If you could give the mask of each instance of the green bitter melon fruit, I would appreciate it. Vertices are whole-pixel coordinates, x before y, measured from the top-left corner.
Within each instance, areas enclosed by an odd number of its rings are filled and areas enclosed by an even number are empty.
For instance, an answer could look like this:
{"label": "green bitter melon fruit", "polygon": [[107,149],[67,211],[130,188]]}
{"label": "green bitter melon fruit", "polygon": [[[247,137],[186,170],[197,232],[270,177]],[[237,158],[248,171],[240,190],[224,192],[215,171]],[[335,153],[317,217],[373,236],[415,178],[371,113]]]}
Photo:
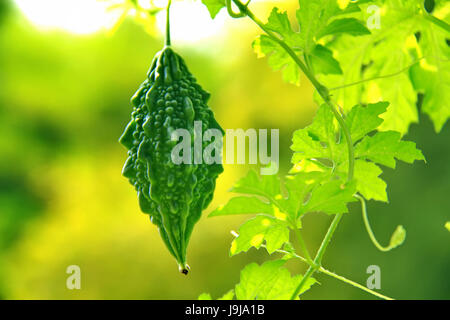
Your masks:
{"label": "green bitter melon fruit", "polygon": [[[203,90],[189,71],[183,59],[167,45],[154,58],[145,80],[131,99],[133,109],[130,122],[119,140],[129,151],[122,173],[136,189],[141,210],[150,216],[151,220],[158,228],[161,237],[170,252],[177,261],[181,272],[187,274],[189,268],[186,262],[186,250],[194,225],[200,218],[202,212],[212,200],[216,179],[223,170],[222,163],[208,164],[175,164],[171,159],[171,151],[176,142],[171,139],[173,130],[182,128],[189,131],[194,142],[194,121],[201,121],[203,132],[209,129],[218,129],[223,135],[223,130],[217,122],[207,104],[210,94]],[[192,141],[190,154],[194,155]]]}

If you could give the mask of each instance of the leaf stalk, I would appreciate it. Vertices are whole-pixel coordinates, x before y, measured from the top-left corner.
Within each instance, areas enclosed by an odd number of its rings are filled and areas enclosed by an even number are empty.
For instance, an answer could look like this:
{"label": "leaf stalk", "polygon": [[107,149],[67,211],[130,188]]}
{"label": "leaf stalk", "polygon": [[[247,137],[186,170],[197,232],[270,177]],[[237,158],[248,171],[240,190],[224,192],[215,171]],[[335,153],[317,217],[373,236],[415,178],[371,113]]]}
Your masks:
{"label": "leaf stalk", "polygon": [[170,9],[172,0],[168,0],[168,3],[166,9],[166,33],[165,46],[171,46],[170,26]]}

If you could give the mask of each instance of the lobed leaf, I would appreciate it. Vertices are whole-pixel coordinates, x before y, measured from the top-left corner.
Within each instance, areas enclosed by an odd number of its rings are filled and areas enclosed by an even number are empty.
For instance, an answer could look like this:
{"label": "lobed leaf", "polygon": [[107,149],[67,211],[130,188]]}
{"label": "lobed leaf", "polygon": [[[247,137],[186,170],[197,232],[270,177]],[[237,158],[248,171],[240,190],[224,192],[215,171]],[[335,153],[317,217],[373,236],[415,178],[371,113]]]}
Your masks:
{"label": "lobed leaf", "polygon": [[424,58],[419,65],[418,63],[412,68],[411,77],[412,82],[416,90],[424,94],[424,98],[422,104],[422,111],[429,115],[434,124],[436,132],[440,132],[443,126],[450,116],[450,48],[447,42],[450,34],[439,27],[426,20],[422,22],[421,35],[419,45],[423,53]]}
{"label": "lobed leaf", "polygon": [[389,104],[388,102],[377,102],[379,103],[369,104],[365,107],[363,106],[357,105],[352,108],[346,118],[346,123],[349,128],[351,135],[352,141],[356,142],[362,138],[369,133],[375,130],[380,126],[383,121],[384,120],[378,116],[385,113]]}
{"label": "lobed leaf", "polygon": [[334,58],[331,50],[321,45],[316,45],[316,46],[311,54],[311,60],[313,68],[316,73],[327,74],[342,74],[342,69],[341,69],[338,61]]}
{"label": "lobed leaf", "polygon": [[247,221],[239,228],[239,236],[234,239],[231,246],[230,253],[231,256],[239,254],[241,252],[246,252],[252,247],[259,249],[265,240],[265,247],[269,254],[271,254],[282,247],[284,243],[289,241],[289,230],[286,223],[278,219],[269,217],[267,216],[259,215]]}
{"label": "lobed leaf", "polygon": [[355,18],[343,18],[341,19],[334,20],[330,23],[318,33],[318,38],[320,38],[329,35],[333,35],[342,33],[346,33],[355,36],[366,35],[371,33],[364,24],[360,21]]}
{"label": "lobed leaf", "polygon": [[275,71],[281,70],[282,72],[283,80],[287,82],[292,84],[299,85],[300,81],[300,73],[298,67],[289,55],[274,41],[266,35],[260,35],[253,41],[252,46],[259,59],[268,55],[268,62],[270,67]]}
{"label": "lobed leaf", "polygon": [[[258,58],[269,56],[268,62],[270,67],[275,71],[282,70],[283,79],[287,82],[298,85],[300,80],[300,73],[296,64],[281,46],[275,41],[266,35],[260,35],[255,40],[252,45],[255,52]],[[299,34],[293,31],[286,12],[281,12],[278,8],[274,7],[271,12],[268,21],[265,25],[268,29],[278,34],[282,40],[296,48],[299,46],[302,40]]]}
{"label": "lobed leaf", "polygon": [[229,215],[248,214],[273,214],[273,209],[271,205],[260,200],[260,199],[253,197],[243,197],[235,197],[229,200],[228,204],[218,207],[217,209],[210,213],[209,217]]}
{"label": "lobed leaf", "polygon": [[416,148],[416,144],[413,142],[401,140],[401,135],[399,132],[391,131],[387,131],[383,132],[379,132],[372,136],[367,136],[355,147],[355,157],[368,159],[374,162],[393,168],[395,168],[396,163],[395,159],[401,160],[408,163],[412,163],[416,160],[425,160],[425,159],[421,151]]}
{"label": "lobed leaf", "polygon": [[[383,115],[384,121],[380,127],[383,131],[392,130],[405,134],[412,123],[418,122],[417,93],[423,93],[424,97],[421,110],[430,116],[438,133],[450,116],[450,48],[447,43],[448,31],[433,22],[436,16],[430,17],[416,1],[376,0],[363,2],[359,1],[360,11],[352,13],[352,18],[356,18],[360,21],[371,21],[376,14],[380,13],[379,25],[374,25],[370,33],[356,38],[349,35],[343,35],[325,42],[325,46],[335,53],[335,57],[343,71],[343,76],[326,75],[321,78],[321,83],[330,88],[335,88],[333,95],[347,111],[354,105],[382,101],[390,101],[389,107]],[[443,21],[449,21],[449,3],[437,5],[437,1],[434,13]],[[367,11],[368,7],[375,4],[380,8],[380,12]]]}
{"label": "lobed leaf", "polygon": [[225,7],[225,0],[202,0],[202,2],[207,8],[209,12],[212,19],[216,18],[215,17],[222,8]]}
{"label": "lobed leaf", "polygon": [[259,178],[255,171],[250,170],[248,174],[243,178],[238,181],[231,189],[232,192],[257,195],[264,197],[268,199],[279,197],[281,196],[280,182],[277,175],[265,175]]}
{"label": "lobed leaf", "polygon": [[[388,102],[379,102],[374,104],[370,104],[365,107],[357,105],[351,109],[345,120],[350,132],[354,146],[355,167],[354,176],[356,183],[356,191],[362,194],[367,199],[373,199],[387,202],[386,183],[379,177],[382,171],[375,163],[395,168],[396,159],[409,163],[419,160],[425,160],[423,154],[416,147],[415,143],[401,140],[401,133],[392,131],[378,132],[371,136],[367,135],[376,130],[384,122],[381,117],[388,107]],[[348,158],[345,137],[340,133],[340,129],[335,123],[333,114],[328,106],[322,105],[318,110],[312,124],[303,129],[294,132],[291,148],[294,152],[292,161],[295,165],[300,161],[304,161],[319,164],[324,172],[337,175],[341,179],[346,178],[348,167]],[[345,212],[345,206],[338,207],[339,200],[335,202],[335,207],[319,207],[322,212],[330,213]],[[311,201],[324,193],[325,184],[312,192]],[[339,182],[335,182],[334,189],[329,186],[331,190],[337,191],[336,187]],[[344,198],[350,194],[341,194]],[[304,210],[312,210],[306,206]]]}
{"label": "lobed leaf", "polygon": [[[286,12],[282,12],[276,7],[273,8],[264,27],[274,33],[292,49],[299,58],[308,57],[316,73],[329,74],[342,74],[342,70],[338,62],[333,56],[333,51],[317,43],[319,39],[325,36],[342,34],[359,35],[370,33],[370,31],[359,21],[355,18],[346,18],[335,20],[330,20],[337,15],[354,12],[360,10],[356,4],[352,4],[343,9],[340,8],[335,0],[299,0],[300,8],[296,13],[297,20],[299,24],[300,32],[294,30]],[[258,57],[268,56],[268,63],[274,71],[282,70],[283,79],[287,82],[298,85],[300,81],[300,75],[298,66],[294,61],[278,43],[266,35],[259,35],[253,43],[253,48]]]}
{"label": "lobed leaf", "polygon": [[[355,162],[354,175],[356,182],[356,187],[359,193],[360,193],[368,200],[372,200],[370,199],[386,202],[388,201],[387,193],[386,191],[387,185],[379,176],[381,175],[382,171],[377,165],[372,162],[368,162],[364,160],[357,159]],[[346,172],[346,167],[342,170]]]}
{"label": "lobed leaf", "polygon": [[312,192],[311,197],[307,203],[302,209],[303,212],[323,212],[329,214],[335,214],[348,212],[347,203],[355,201],[354,195],[356,191],[356,185],[355,181],[348,183],[346,183],[340,180],[333,180],[319,186]]}
{"label": "lobed leaf", "polygon": [[[216,300],[233,300],[234,296],[234,290],[232,289],[227,292],[221,297]],[[212,298],[210,294],[208,293],[202,293],[198,298],[198,300],[212,300]]]}
{"label": "lobed leaf", "polygon": [[[240,283],[236,285],[235,290],[236,298],[239,300],[285,300],[289,299],[302,279],[303,275],[299,275],[292,277],[289,271],[283,267],[285,260],[275,260],[273,261],[268,261],[261,265],[254,263],[247,265],[241,272],[240,279]],[[309,278],[299,294],[300,295],[309,289],[316,281],[314,278]]]}

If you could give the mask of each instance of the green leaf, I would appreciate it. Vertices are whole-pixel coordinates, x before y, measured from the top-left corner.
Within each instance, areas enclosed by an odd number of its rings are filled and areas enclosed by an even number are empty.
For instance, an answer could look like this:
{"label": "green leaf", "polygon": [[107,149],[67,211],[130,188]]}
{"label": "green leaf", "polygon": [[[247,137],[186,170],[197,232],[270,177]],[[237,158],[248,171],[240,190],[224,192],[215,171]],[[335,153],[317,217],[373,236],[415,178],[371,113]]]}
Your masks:
{"label": "green leaf", "polygon": [[290,34],[294,33],[293,32],[290,22],[287,15],[287,12],[282,12],[276,7],[274,7],[271,12],[270,17],[269,15],[268,22],[264,25],[270,30],[276,32],[284,38],[289,38]]}
{"label": "green leaf", "polygon": [[365,107],[358,105],[351,109],[345,120],[351,134],[352,140],[354,143],[361,139],[367,134],[377,129],[384,120],[378,117],[385,112],[386,112],[389,102],[380,102],[373,104],[369,104]]}
{"label": "green leaf", "polygon": [[202,293],[198,298],[198,300],[212,300],[212,298],[210,294],[208,293]]}
{"label": "green leaf", "polygon": [[[259,35],[253,43],[253,48],[258,58],[268,56],[268,62],[271,68],[275,71],[282,70],[283,80],[293,84],[299,85],[300,77],[299,67],[279,44],[266,35]],[[301,46],[302,39],[299,33],[295,32],[292,28],[286,12],[281,12],[278,8],[274,7],[272,10],[265,27],[270,30],[278,34],[283,41],[292,47],[297,54],[301,53],[299,49]]]}
{"label": "green leaf", "polygon": [[442,63],[438,70],[426,70],[419,67],[421,66],[415,66],[411,72],[413,80],[417,90],[424,93],[424,99],[422,103],[422,111],[428,114],[433,122],[436,132],[440,132],[445,123],[450,117],[450,91],[450,63]]}
{"label": "green leaf", "polygon": [[430,116],[434,124],[436,132],[440,131],[445,123],[450,117],[450,48],[446,42],[449,36],[444,30],[428,21],[424,21],[419,44],[423,52],[424,59],[413,67],[411,73],[411,79],[417,91],[424,93],[424,98],[422,104],[422,111]]}
{"label": "green leaf", "polygon": [[248,214],[260,214],[264,213],[269,214],[273,214],[273,209],[271,205],[260,200],[260,199],[253,197],[234,197],[225,205],[218,207],[217,209],[210,213],[209,217],[229,215]]}
{"label": "green leaf", "polygon": [[[416,106],[417,95],[414,91],[413,87],[407,74],[400,74],[393,79],[387,78],[383,78],[378,80],[374,80],[374,85],[380,93],[378,97],[372,100],[377,100],[381,99],[391,102],[386,112],[382,116],[384,120],[379,130],[394,130],[399,132],[403,135],[407,133],[410,124],[418,122],[418,112]],[[384,61],[383,68],[376,72],[377,75],[390,74],[399,70],[399,65],[397,60],[394,58],[389,61]],[[367,76],[372,77],[368,72]],[[378,50],[388,50],[379,48]],[[379,61],[383,59],[376,59]]]}
{"label": "green leaf", "polygon": [[342,68],[341,70],[338,60],[334,59],[332,51],[321,45],[316,45],[311,55],[311,59],[314,70],[316,73],[327,74],[342,74]]}
{"label": "green leaf", "polygon": [[234,239],[231,246],[230,253],[231,256],[239,254],[241,252],[246,252],[252,247],[259,249],[265,240],[267,252],[271,254],[282,247],[285,242],[289,241],[289,230],[286,223],[280,220],[266,216],[259,215],[254,218],[247,221],[239,228],[239,236]]}
{"label": "green leaf", "polygon": [[362,22],[354,18],[344,18],[335,20],[334,20],[323,29],[321,31],[318,35],[318,38],[328,35],[333,35],[342,33],[346,33],[355,36],[366,35],[371,33]]}
{"label": "green leaf", "polygon": [[[322,32],[330,34],[347,33],[355,35],[362,34],[367,31],[362,23],[353,18],[344,19],[340,22],[331,22],[326,29],[329,20],[336,15],[347,13],[355,12],[359,10],[358,5],[352,4],[342,11],[337,5],[336,0],[300,0],[300,8],[296,14],[300,29],[300,33],[294,30],[286,12],[282,12],[277,7],[273,8],[265,26],[270,31],[276,33],[300,58],[304,54],[314,60],[312,62],[318,73],[329,74],[342,74],[338,61],[332,56],[331,51],[317,44]],[[257,37],[253,43],[253,47],[258,57],[269,56],[268,62],[273,70],[282,70],[283,78],[286,82],[298,85],[300,80],[299,68],[293,60],[277,42],[265,35],[262,35]]]}
{"label": "green leaf", "polygon": [[368,200],[375,200],[387,202],[388,200],[386,191],[387,185],[379,176],[382,172],[382,171],[376,164],[362,160],[356,160],[355,163],[354,175],[357,182],[357,190]]}
{"label": "green leaf", "polygon": [[283,79],[285,81],[292,84],[299,85],[300,81],[300,73],[299,69],[297,65],[278,43],[277,43],[265,35],[259,35],[253,42],[252,46],[259,59],[268,55],[268,63],[271,68],[275,71],[281,70]]}
{"label": "green leaf", "polygon": [[337,128],[334,122],[334,116],[329,106],[324,104],[319,107],[315,116],[312,124],[305,128],[295,131],[293,137],[293,143],[290,148],[295,152],[292,161],[294,164],[303,159],[326,158],[336,163],[344,160],[347,156],[345,145],[345,140],[337,142]]}
{"label": "green leaf", "polygon": [[400,132],[390,131],[379,132],[372,136],[367,136],[355,147],[355,157],[368,159],[374,162],[393,168],[395,168],[396,163],[395,158],[411,164],[416,160],[425,160],[425,159],[421,151],[416,148],[416,144],[413,142],[401,140],[401,136]]}
{"label": "green leaf", "polygon": [[337,142],[338,130],[334,122],[334,116],[329,106],[324,104],[318,108],[312,124],[303,129],[295,131],[292,140],[291,148],[294,152],[292,159],[293,164],[301,160],[306,159],[327,159],[331,162],[337,164],[347,159],[347,152],[344,138]]}
{"label": "green leaf", "polygon": [[[220,298],[216,300],[233,300],[234,296],[234,289],[230,290]],[[198,298],[198,300],[212,300],[212,298],[210,294],[208,293],[202,293]]]}
{"label": "green leaf", "polygon": [[450,221],[449,221],[445,223],[445,227],[449,232],[450,230]]}
{"label": "green leaf", "polygon": [[[285,300],[289,299],[302,279],[302,275],[299,275],[292,277],[289,271],[283,267],[285,260],[276,260],[266,262],[260,266],[256,263],[252,263],[246,266],[241,272],[240,279],[240,283],[236,285],[235,290],[236,298],[239,300]],[[309,278],[299,294],[301,294],[308,290],[316,281],[312,278]]]}
{"label": "green leaf", "polygon": [[326,177],[323,172],[300,172],[294,175],[288,175],[284,181],[284,185],[288,193],[288,198],[284,198],[278,201],[291,219],[296,220],[299,216],[304,205],[305,199],[315,187],[323,181]]}
{"label": "green leaf", "polygon": [[287,220],[288,214],[291,218],[295,218],[299,207],[308,189],[313,184],[312,180],[321,176],[310,173],[306,175],[290,176],[286,177],[286,188],[289,197],[285,197],[282,193],[279,177],[275,175],[264,175],[260,177],[251,169],[246,176],[238,181],[230,190],[233,192],[262,197],[266,201],[253,197],[237,197],[233,198],[226,204],[213,211],[210,216],[228,215],[237,214],[264,214],[271,215],[281,220]]}
{"label": "green leaf", "polygon": [[[365,107],[357,105],[351,110],[345,120],[351,134],[355,152],[355,168],[354,177],[356,181],[356,191],[361,193],[367,199],[373,199],[387,202],[386,183],[379,177],[382,171],[375,163],[382,164],[389,167],[395,168],[395,159],[411,163],[416,160],[424,160],[422,153],[418,150],[413,142],[401,141],[401,134],[393,131],[379,132],[369,137],[368,134],[377,129],[383,122],[381,117],[389,104],[385,102],[379,102]],[[336,175],[341,179],[346,179],[348,168],[348,157],[345,136],[341,134],[340,129],[335,122],[333,114],[328,106],[322,105],[318,110],[312,124],[294,132],[291,148],[294,152],[292,161],[295,165],[300,161],[315,164],[330,175]],[[342,207],[334,207],[330,204],[330,207],[320,207],[322,211],[332,214],[346,209]],[[323,189],[317,194],[322,197]],[[316,191],[313,189],[312,200]],[[310,207],[302,209],[309,211]],[[337,167],[337,171],[332,169]]]}
{"label": "green leaf", "polygon": [[277,175],[265,175],[259,178],[255,171],[250,170],[246,176],[238,181],[231,189],[232,193],[233,192],[248,194],[252,194],[262,196],[268,199],[277,197],[281,197],[280,183],[279,179]]}
{"label": "green leaf", "polygon": [[222,8],[225,7],[225,0],[202,0],[202,2],[207,8],[210,14],[212,19],[216,18],[215,17]]}
{"label": "green leaf", "polygon": [[[271,235],[283,243],[288,240],[281,235],[287,234],[287,226],[301,228],[301,216],[308,212],[322,211],[329,214],[347,211],[344,205],[338,201],[354,201],[352,196],[355,191],[354,184],[346,184],[341,181],[329,181],[329,173],[321,171],[302,172],[286,176],[282,184],[276,175],[259,177],[252,169],[248,174],[237,182],[231,191],[259,197],[240,196],[233,198],[226,204],[213,211],[209,217],[216,216],[242,214],[263,214],[264,218],[258,217],[245,223],[240,231],[240,235],[233,244],[232,254],[236,254],[242,251],[246,251],[252,246],[259,247],[265,238],[270,253],[279,248],[281,244],[276,243],[271,247]],[[267,224],[264,228],[260,220]]]}
{"label": "green leaf", "polygon": [[355,201],[354,195],[356,191],[356,183],[353,181],[348,183],[338,180],[334,180],[319,186],[312,192],[311,197],[303,209],[303,212],[315,212],[320,211],[329,214],[335,214],[348,212],[347,203]]}
{"label": "green leaf", "polygon": [[300,32],[304,44],[303,49],[308,55],[312,52],[317,40],[327,35],[334,35],[346,33],[346,34],[358,36],[370,33],[362,22],[353,17],[351,18],[333,19],[339,15],[360,11],[358,4],[352,4],[344,9],[340,8],[337,0],[299,0],[300,8],[296,14],[300,27]]}
{"label": "green leaf", "polygon": [[341,10],[338,6],[336,0],[299,0],[300,7],[297,11],[296,14],[300,27],[300,32],[304,44],[303,49],[308,55],[313,51],[315,44],[316,36],[321,33],[328,23],[328,20]]}
{"label": "green leaf", "polygon": [[329,156],[328,150],[318,141],[313,139],[306,130],[296,130],[293,135],[291,148],[294,152],[292,159],[292,163],[296,163],[304,159],[317,158],[324,158]]}
{"label": "green leaf", "polygon": [[217,300],[233,300],[234,296],[234,291],[235,290],[231,289],[220,298]]}
{"label": "green leaf", "polygon": [[404,241],[406,237],[406,230],[402,227],[404,226],[399,225],[396,229],[392,235],[390,240],[389,247],[391,249],[393,249],[401,245]]}
{"label": "green leaf", "polygon": [[312,124],[307,127],[308,133],[317,140],[319,140],[327,143],[329,146],[334,144],[335,140],[335,135],[336,127],[334,123],[334,116],[329,106],[325,104],[322,104],[317,111]]}
{"label": "green leaf", "polygon": [[[340,64],[344,76],[325,75],[320,80],[328,88],[334,88],[333,95],[339,104],[347,111],[354,105],[382,101],[390,101],[387,112],[383,114],[384,121],[380,127],[382,131],[393,130],[405,135],[411,123],[418,123],[417,92],[425,93],[421,110],[430,116],[438,132],[450,116],[450,48],[447,44],[448,33],[440,26],[434,24],[416,1],[381,0],[375,1],[357,2],[362,10],[351,15],[361,21],[367,21],[373,13],[366,12],[367,7],[376,3],[382,11],[379,29],[372,29],[370,35],[363,35],[357,38],[346,35],[331,39],[325,45],[335,53],[334,57]],[[442,8],[434,12],[440,15],[440,19],[448,21],[450,10]],[[420,34],[420,40],[414,36]]]}

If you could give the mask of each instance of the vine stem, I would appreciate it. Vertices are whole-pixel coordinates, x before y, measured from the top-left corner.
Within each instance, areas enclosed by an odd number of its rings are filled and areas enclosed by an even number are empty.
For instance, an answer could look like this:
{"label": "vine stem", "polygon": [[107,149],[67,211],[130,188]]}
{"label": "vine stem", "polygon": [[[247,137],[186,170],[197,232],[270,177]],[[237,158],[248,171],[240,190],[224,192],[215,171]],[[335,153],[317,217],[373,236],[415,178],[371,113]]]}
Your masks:
{"label": "vine stem", "polygon": [[421,57],[416,61],[404,68],[396,72],[390,74],[378,76],[373,77],[364,79],[358,81],[343,85],[331,88],[329,88],[329,91],[332,91],[342,89],[360,84],[374,80],[387,78],[396,76],[406,71],[410,68],[418,63],[423,59],[426,57]]}
{"label": "vine stem", "polygon": [[315,265],[313,260],[312,259],[308,249],[307,248],[306,244],[302,236],[300,231],[295,224],[294,222],[293,225],[293,229],[296,236],[300,245],[301,249],[303,252],[305,256],[306,260],[309,265]]}
{"label": "vine stem", "polygon": [[353,146],[349,130],[342,116],[330,100],[330,96],[327,88],[318,82],[314,75],[306,66],[303,62],[287,44],[274,33],[265,27],[264,23],[260,20],[251,12],[249,8],[238,0],[232,0],[243,14],[247,16],[252,20],[273,40],[279,44],[294,61],[313,85],[326,104],[330,107],[342,130],[343,130],[346,140],[348,148],[349,163],[348,168],[348,179],[349,181],[353,179],[354,167],[354,157]]}
{"label": "vine stem", "polygon": [[369,236],[372,242],[376,247],[379,250],[383,252],[387,252],[393,249],[390,245],[385,247],[380,244],[377,240],[371,227],[370,224],[368,217],[366,204],[365,199],[361,196],[357,194],[356,193],[355,197],[360,200],[362,210],[362,214],[365,226]]}
{"label": "vine stem", "polygon": [[355,287],[365,291],[373,295],[385,300],[394,300],[394,299],[382,294],[372,290],[358,283],[339,275],[328,270],[322,267],[321,267],[317,270],[320,272],[327,275],[344,282],[349,284]]}
{"label": "vine stem", "polygon": [[[353,286],[380,298],[386,300],[394,300],[394,299],[382,294],[372,290],[356,282],[335,273],[321,266],[316,270],[319,272],[329,276]],[[279,249],[274,251],[276,252],[289,255],[290,255],[308,264],[308,263],[307,259],[295,253],[289,252],[284,250]],[[261,247],[265,247],[264,243]]]}
{"label": "vine stem", "polygon": [[316,270],[320,268],[322,259],[328,245],[341,219],[343,214],[337,214],[333,220],[321,244],[314,260],[314,265],[310,265],[308,269],[296,289],[291,296],[291,300],[293,300],[300,294],[301,290],[306,283],[309,278],[313,275]]}
{"label": "vine stem", "polygon": [[166,10],[166,33],[165,46],[169,46],[171,45],[170,28],[170,8],[172,0],[168,0],[168,2]]}
{"label": "vine stem", "polygon": [[421,16],[423,16],[425,20],[427,20],[432,23],[439,27],[448,32],[450,32],[450,25],[445,22],[446,21],[441,20],[434,16],[430,14],[425,14],[425,13]]}
{"label": "vine stem", "polygon": [[[353,180],[354,170],[354,154],[353,145],[350,132],[343,117],[333,104],[331,101],[328,89],[320,83],[309,69],[290,47],[288,44],[287,44],[274,33],[268,29],[266,27],[263,22],[256,17],[246,5],[237,0],[232,0],[244,16],[247,16],[259,26],[271,39],[281,46],[299,67],[315,88],[326,104],[329,106],[338,122],[344,134],[348,149],[348,181]],[[342,213],[336,215],[331,224],[324,238],[313,262],[314,264],[309,267],[303,278],[297,287],[294,293],[291,297],[291,300],[295,299],[307,281],[319,267],[324,254],[329,243],[342,217]],[[231,0],[226,0],[229,5]]]}

